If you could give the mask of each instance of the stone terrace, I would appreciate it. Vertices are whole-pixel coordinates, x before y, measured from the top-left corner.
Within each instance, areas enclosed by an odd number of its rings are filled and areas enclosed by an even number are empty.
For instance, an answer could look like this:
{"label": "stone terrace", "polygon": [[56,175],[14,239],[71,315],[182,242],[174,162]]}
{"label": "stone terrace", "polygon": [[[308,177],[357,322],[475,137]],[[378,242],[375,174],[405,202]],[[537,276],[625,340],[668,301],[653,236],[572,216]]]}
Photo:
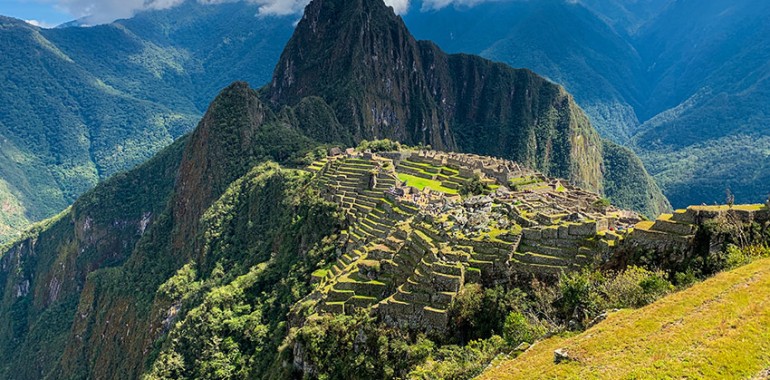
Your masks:
{"label": "stone terrace", "polygon": [[[369,308],[388,323],[429,332],[441,332],[448,327],[448,311],[459,291],[468,283],[480,283],[490,287],[520,276],[553,276],[565,271],[575,270],[607,258],[618,247],[628,244],[659,249],[682,249],[689,246],[699,225],[707,220],[726,215],[741,220],[769,220],[770,214],[766,206],[727,209],[709,208],[692,208],[663,216],[655,222],[641,222],[637,214],[609,206],[596,194],[579,189],[561,180],[550,178],[506,160],[470,155],[429,151],[408,151],[375,154],[350,151],[317,161],[307,169],[317,174],[315,182],[325,198],[338,204],[347,216],[348,228],[342,233],[338,260],[327,268],[314,273],[318,288],[309,299],[316,300],[319,312],[350,313],[359,308]],[[461,197],[458,192],[467,181],[477,176],[489,189],[478,196]]]}

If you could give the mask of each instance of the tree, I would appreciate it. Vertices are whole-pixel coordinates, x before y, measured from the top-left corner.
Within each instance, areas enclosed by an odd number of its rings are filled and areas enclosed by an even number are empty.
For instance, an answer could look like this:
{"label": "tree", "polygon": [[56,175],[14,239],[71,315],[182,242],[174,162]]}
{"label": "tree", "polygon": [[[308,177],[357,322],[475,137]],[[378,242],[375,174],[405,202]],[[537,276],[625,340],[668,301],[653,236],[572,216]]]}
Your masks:
{"label": "tree", "polygon": [[503,335],[506,341],[512,348],[522,343],[533,343],[543,335],[546,333],[546,329],[540,324],[518,311],[512,312],[506,317],[503,330]]}
{"label": "tree", "polygon": [[469,179],[463,184],[459,190],[459,193],[464,196],[471,195],[480,195],[491,189],[484,183],[478,175],[473,176],[475,177]]}

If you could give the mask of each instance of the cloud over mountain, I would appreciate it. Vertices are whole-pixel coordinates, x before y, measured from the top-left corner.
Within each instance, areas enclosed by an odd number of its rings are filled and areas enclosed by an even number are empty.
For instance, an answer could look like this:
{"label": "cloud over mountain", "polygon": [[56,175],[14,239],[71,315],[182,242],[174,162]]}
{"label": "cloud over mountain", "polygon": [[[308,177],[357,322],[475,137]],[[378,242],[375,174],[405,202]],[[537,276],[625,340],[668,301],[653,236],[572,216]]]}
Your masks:
{"label": "cloud over mountain", "polygon": [[[86,24],[99,24],[108,23],[118,19],[131,17],[140,11],[167,9],[178,5],[187,0],[37,0],[41,2],[53,3],[59,8],[79,19],[83,18]],[[279,16],[297,14],[301,13],[310,0],[244,0],[259,6],[259,14],[264,16],[275,15]],[[388,5],[392,6],[397,13],[404,14],[408,9],[410,0],[384,0]],[[204,4],[217,4],[241,0],[194,0]],[[443,4],[452,2],[445,0],[429,1]],[[465,3],[469,0],[459,0],[459,2]]]}

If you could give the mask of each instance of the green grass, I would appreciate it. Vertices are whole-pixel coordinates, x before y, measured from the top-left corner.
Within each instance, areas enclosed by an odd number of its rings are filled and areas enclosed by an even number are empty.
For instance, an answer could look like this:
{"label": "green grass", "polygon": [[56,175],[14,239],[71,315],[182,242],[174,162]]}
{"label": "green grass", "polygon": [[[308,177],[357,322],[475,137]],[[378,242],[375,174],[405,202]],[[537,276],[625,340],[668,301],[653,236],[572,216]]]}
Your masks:
{"label": "green grass", "polygon": [[[770,367],[770,259],[763,259],[733,271],[723,273],[681,292],[672,295],[642,309],[626,310],[611,314],[607,320],[581,334],[570,337],[556,337],[540,342],[516,359],[505,361],[485,373],[481,379],[530,379],[534,373],[537,378],[560,379],[657,379],[661,378],[724,379],[752,378]],[[576,360],[556,365],[553,360],[554,350],[562,348]]]}
{"label": "green grass", "polygon": [[711,211],[715,212],[722,211],[727,211],[731,209],[742,211],[759,211],[765,208],[766,206],[762,204],[748,204],[744,205],[735,205],[731,207],[727,205],[709,206],[691,206],[691,209],[698,211]]}
{"label": "green grass", "polygon": [[328,274],[329,270],[325,269],[319,269],[315,271],[314,271],[311,276],[317,278],[323,278]]}
{"label": "green grass", "polygon": [[430,189],[438,191],[449,194],[458,194],[458,191],[453,189],[448,188],[441,185],[441,182],[434,180],[427,179],[403,173],[399,173],[398,176],[399,180],[406,182],[408,186],[414,187],[422,191],[425,187],[429,187]]}

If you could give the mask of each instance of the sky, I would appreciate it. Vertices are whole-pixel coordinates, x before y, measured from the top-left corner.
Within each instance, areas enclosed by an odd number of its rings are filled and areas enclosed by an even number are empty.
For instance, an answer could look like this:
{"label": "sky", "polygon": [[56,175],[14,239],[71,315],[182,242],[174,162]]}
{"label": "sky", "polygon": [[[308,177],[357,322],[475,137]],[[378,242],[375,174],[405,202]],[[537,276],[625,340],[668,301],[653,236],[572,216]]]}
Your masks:
{"label": "sky", "polygon": [[0,0],[0,15],[8,16],[28,21],[40,26],[49,27],[57,25],[73,20],[75,18],[63,8],[57,7],[55,3],[32,0]]}
{"label": "sky", "polygon": [[[0,15],[15,17],[43,27],[52,27],[75,19],[86,18],[86,22],[90,24],[97,24],[108,23],[120,18],[129,18],[139,11],[151,9],[166,9],[177,5],[186,0],[0,0]],[[300,13],[309,0],[241,0],[253,2],[260,5],[260,13],[266,15],[287,15]],[[451,5],[473,5],[485,1],[501,1],[499,0],[423,0],[423,9],[437,9]],[[389,5],[393,6],[397,13],[403,14],[409,10],[410,0],[385,0]],[[238,0],[196,0],[202,3],[218,3]]]}

